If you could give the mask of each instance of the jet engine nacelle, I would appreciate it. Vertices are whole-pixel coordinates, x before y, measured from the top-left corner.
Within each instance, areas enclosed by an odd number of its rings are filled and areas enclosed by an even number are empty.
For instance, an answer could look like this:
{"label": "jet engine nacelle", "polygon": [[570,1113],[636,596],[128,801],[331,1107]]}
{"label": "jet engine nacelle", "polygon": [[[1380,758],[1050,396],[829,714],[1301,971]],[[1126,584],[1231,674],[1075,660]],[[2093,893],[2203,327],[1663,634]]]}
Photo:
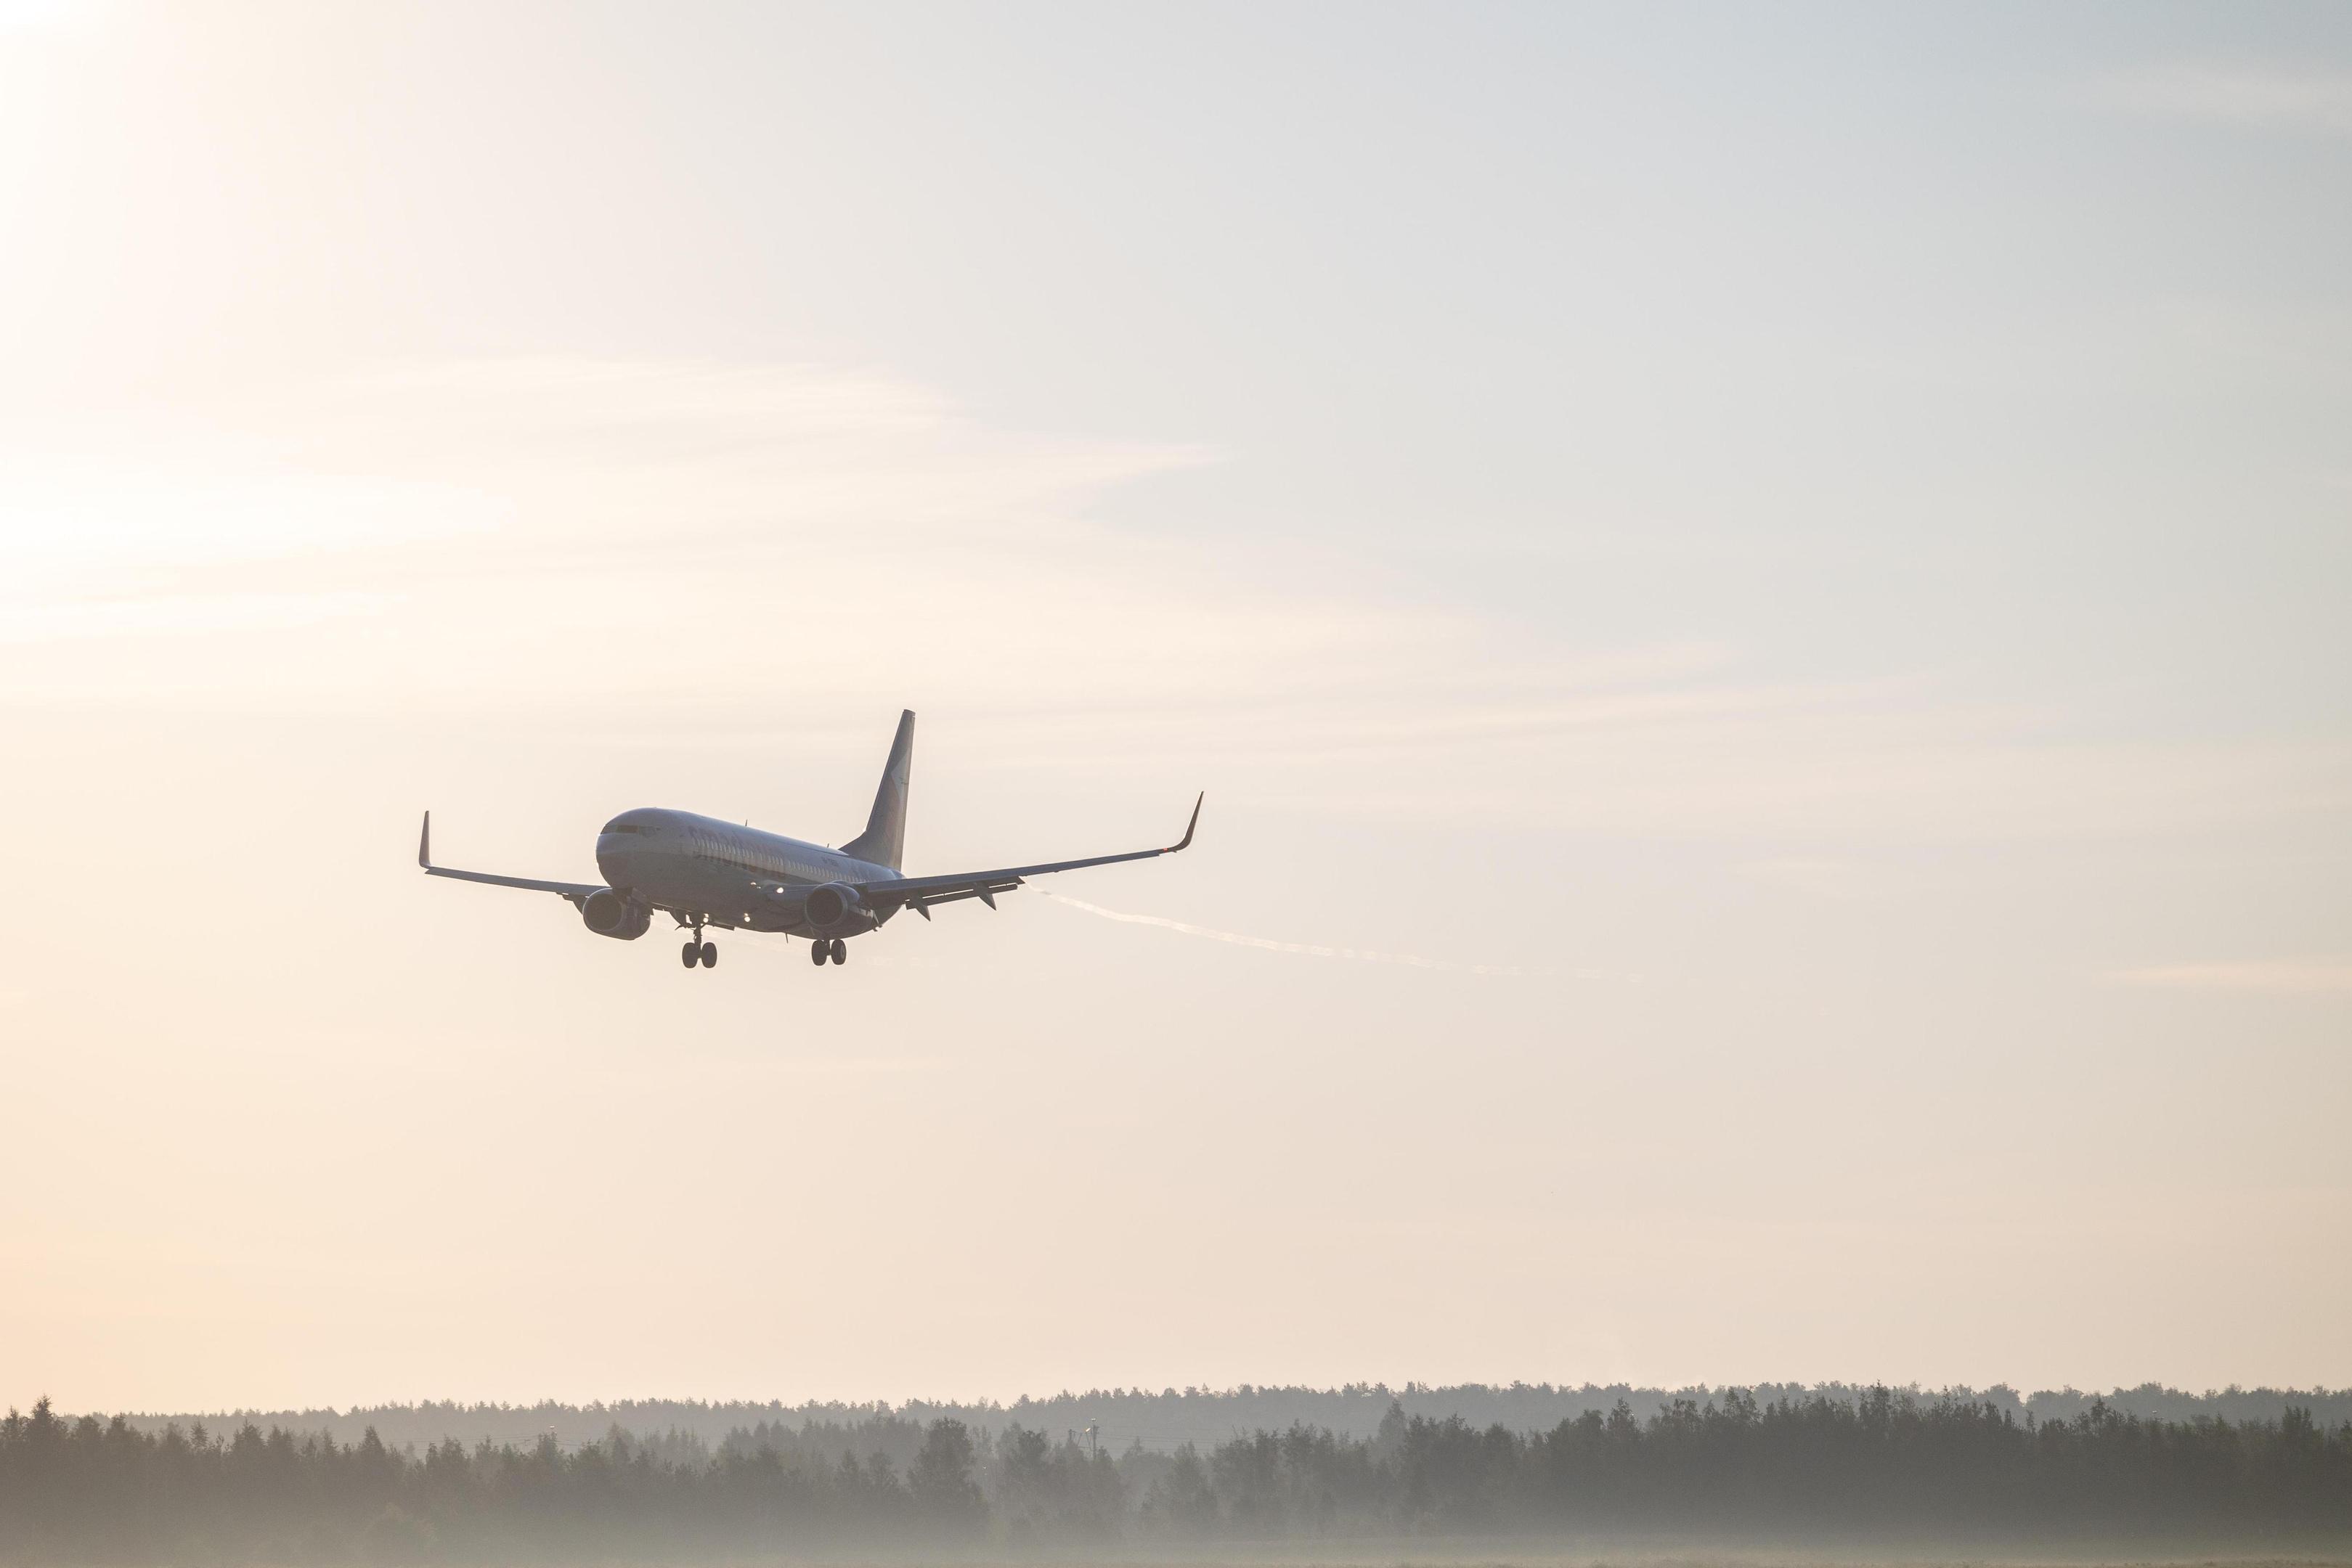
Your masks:
{"label": "jet engine nacelle", "polygon": [[591,894],[579,905],[584,924],[595,934],[620,940],[634,940],[645,935],[649,927],[653,912],[649,906],[608,888]]}
{"label": "jet engine nacelle", "polygon": [[859,899],[856,890],[847,883],[833,883],[812,888],[806,894],[802,907],[805,922],[816,934],[825,936],[856,935],[873,930],[878,923],[873,911]]}

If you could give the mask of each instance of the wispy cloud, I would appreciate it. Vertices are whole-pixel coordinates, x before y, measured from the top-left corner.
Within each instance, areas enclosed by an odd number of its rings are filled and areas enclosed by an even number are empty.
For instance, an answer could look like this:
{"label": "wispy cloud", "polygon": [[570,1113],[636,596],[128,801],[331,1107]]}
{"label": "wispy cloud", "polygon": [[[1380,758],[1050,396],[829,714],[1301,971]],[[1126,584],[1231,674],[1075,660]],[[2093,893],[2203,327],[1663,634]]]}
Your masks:
{"label": "wispy cloud", "polygon": [[398,596],[366,584],[350,562],[408,545],[495,532],[506,519],[498,498],[449,485],[268,468],[232,440],[205,444],[183,436],[129,441],[119,452],[73,448],[93,433],[53,429],[29,433],[41,447],[0,448],[0,643],[283,630],[387,607]]}
{"label": "wispy cloud", "polygon": [[2352,791],[2352,751],[2329,741],[2223,748],[2053,743],[2042,716],[1953,701],[1951,691],[1896,671],[1843,680],[1774,678],[1736,646],[1705,637],[1624,647],[1411,593],[1307,546],[1238,539],[1209,552],[1103,521],[1100,500],[1124,484],[1217,459],[1197,445],[1047,435],[990,424],[928,389],[877,375],[790,365],[547,358],[416,363],[216,396],[199,408],[100,410],[11,431],[0,455],[0,687],[24,707],[117,706],[530,715],[616,748],[682,744],[772,748],[783,710],[803,748],[823,734],[863,748],[872,715],[912,703],[975,722],[963,754],[973,764],[1066,775],[1181,754],[1209,777],[1249,777],[1262,807],[1503,825],[1536,820],[1577,834],[1734,838],[1757,847],[1749,874],[1830,895],[1864,891],[1848,868],[1773,853],[1776,842],[1852,850],[1929,833],[1974,839],[2127,833],[2240,814],[2337,811]]}
{"label": "wispy cloud", "polygon": [[2352,992],[2352,960],[2252,960],[2195,963],[2136,968],[2113,972],[2108,978],[2121,984],[2161,988],[2304,995]]}
{"label": "wispy cloud", "polygon": [[1870,878],[1865,867],[1854,861],[1832,857],[1800,855],[1786,855],[1745,862],[1737,867],[1738,872],[1751,879],[1821,898],[1850,900],[1864,896],[1870,891]]}
{"label": "wispy cloud", "polygon": [[862,1076],[929,1072],[954,1066],[950,1059],[938,1055],[924,1056],[781,1058],[762,1063],[760,1071],[776,1076]]}
{"label": "wispy cloud", "polygon": [[2352,134],[2352,72],[2268,64],[2181,61],[2140,68],[2105,77],[2092,86],[2092,100],[2111,109],[2146,116],[2295,132],[2340,135]]}
{"label": "wispy cloud", "polygon": [[0,31],[47,27],[89,18],[97,13],[99,6],[79,0],[0,0]]}
{"label": "wispy cloud", "polygon": [[51,604],[0,601],[0,643],[39,643],[89,637],[163,636],[199,632],[284,631],[341,616],[376,612],[397,601],[397,596],[361,591],[313,593],[251,593],[72,601]]}

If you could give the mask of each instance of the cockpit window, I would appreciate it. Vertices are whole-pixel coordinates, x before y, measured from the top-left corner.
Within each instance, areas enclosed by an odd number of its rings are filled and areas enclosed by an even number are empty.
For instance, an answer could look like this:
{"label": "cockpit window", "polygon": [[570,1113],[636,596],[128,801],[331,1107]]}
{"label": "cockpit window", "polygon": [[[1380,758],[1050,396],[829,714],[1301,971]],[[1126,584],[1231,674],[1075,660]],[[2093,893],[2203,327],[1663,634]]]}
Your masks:
{"label": "cockpit window", "polygon": [[607,824],[602,831],[606,833],[643,834],[647,830],[641,825],[615,821]]}

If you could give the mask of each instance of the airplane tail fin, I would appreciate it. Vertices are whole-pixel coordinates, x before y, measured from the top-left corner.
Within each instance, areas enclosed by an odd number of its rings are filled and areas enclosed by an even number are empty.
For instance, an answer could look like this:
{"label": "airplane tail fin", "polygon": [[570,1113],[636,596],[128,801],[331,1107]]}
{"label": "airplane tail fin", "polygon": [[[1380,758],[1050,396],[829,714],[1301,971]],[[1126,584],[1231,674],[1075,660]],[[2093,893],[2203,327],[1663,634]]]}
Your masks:
{"label": "airplane tail fin", "polygon": [[915,714],[909,709],[902,712],[865,832],[841,847],[844,853],[896,871],[901,869],[909,780]]}

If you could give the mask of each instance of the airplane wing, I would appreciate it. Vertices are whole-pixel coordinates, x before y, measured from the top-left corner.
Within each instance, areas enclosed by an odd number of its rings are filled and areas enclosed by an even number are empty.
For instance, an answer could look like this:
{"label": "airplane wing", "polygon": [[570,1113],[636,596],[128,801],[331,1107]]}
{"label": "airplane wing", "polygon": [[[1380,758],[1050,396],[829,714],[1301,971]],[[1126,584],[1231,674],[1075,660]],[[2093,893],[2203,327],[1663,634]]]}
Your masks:
{"label": "airplane wing", "polygon": [[604,891],[604,884],[584,884],[511,877],[436,866],[430,862],[429,848],[430,814],[428,810],[424,815],[417,862],[429,874],[478,883],[557,894],[577,904],[593,894]]}
{"label": "airplane wing", "polygon": [[1027,877],[1143,859],[1178,852],[1190,847],[1205,793],[1197,800],[1183,836],[1172,845],[1153,849],[973,873],[895,879],[856,884],[862,900],[877,911],[902,906],[911,907],[929,919],[929,905],[977,897],[994,908],[994,894],[1018,888]]}

